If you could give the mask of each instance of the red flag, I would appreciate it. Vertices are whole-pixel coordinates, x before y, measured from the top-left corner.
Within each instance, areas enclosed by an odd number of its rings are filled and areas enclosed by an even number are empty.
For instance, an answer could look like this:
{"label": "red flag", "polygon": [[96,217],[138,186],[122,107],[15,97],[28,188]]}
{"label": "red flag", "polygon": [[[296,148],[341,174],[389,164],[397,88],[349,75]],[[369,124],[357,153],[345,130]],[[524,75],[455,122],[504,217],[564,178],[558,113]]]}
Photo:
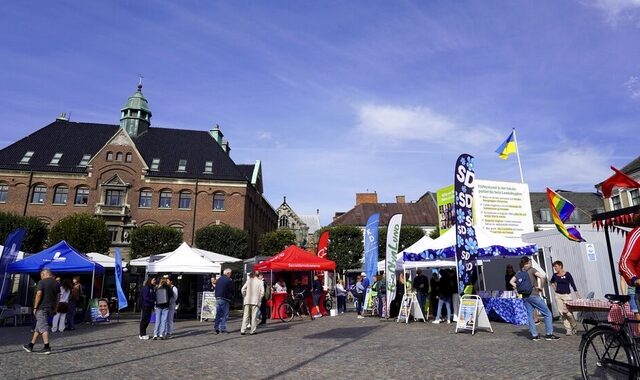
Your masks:
{"label": "red flag", "polygon": [[605,198],[611,197],[613,187],[628,188],[640,188],[640,184],[635,180],[612,166],[611,169],[616,173],[610,177],[602,183],[602,192]]}
{"label": "red flag", "polygon": [[321,258],[325,258],[327,255],[327,251],[329,236],[329,231],[324,231],[326,232],[323,232],[319,239],[318,244],[317,256]]}

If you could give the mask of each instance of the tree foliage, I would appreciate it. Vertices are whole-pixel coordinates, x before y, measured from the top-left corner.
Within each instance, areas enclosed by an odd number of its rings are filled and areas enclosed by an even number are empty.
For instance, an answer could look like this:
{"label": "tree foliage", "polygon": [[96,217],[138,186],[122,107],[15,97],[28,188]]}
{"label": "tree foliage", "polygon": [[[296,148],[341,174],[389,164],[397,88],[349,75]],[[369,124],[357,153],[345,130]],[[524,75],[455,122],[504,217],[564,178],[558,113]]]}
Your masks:
{"label": "tree foliage", "polygon": [[130,237],[131,241],[131,259],[172,251],[179,247],[183,240],[183,234],[179,230],[167,226],[157,225],[146,225],[133,230]]}
{"label": "tree foliage", "polygon": [[439,237],[440,237],[440,230],[436,228],[437,229],[432,230],[429,234],[429,236],[430,238],[435,240],[436,239]]}
{"label": "tree foliage", "polygon": [[280,229],[274,231],[268,232],[260,236],[258,242],[260,255],[269,256],[275,255],[281,251],[287,246],[296,244],[296,236],[290,229]]}
{"label": "tree foliage", "polygon": [[43,249],[47,241],[48,231],[47,226],[45,223],[34,217],[25,217],[12,213],[0,212],[0,244],[4,244],[9,234],[15,230],[22,227],[26,228],[26,233],[20,250],[31,253],[39,252]]}
{"label": "tree foliage", "polygon": [[[400,239],[399,243],[398,252],[400,252],[406,248],[407,248],[419,240],[424,237],[425,233],[421,228],[414,226],[406,226],[402,225],[400,231]],[[386,256],[386,248],[387,246],[386,241],[388,228],[386,227],[379,228],[378,245],[378,256],[379,260],[384,260]]]}
{"label": "tree foliage", "polygon": [[54,245],[63,239],[74,248],[80,252],[86,253],[91,252],[105,253],[109,250],[110,242],[109,232],[103,218],[93,216],[85,213],[77,213],[65,217],[59,220],[51,229],[49,233],[49,244]]}
{"label": "tree foliage", "polygon": [[195,242],[197,247],[203,249],[214,252],[238,258],[246,258],[248,249],[248,234],[246,231],[226,225],[220,225],[218,226],[209,226],[201,228],[196,231],[196,237]]}
{"label": "tree foliage", "polygon": [[355,226],[344,225],[325,228],[320,231],[320,234],[326,230],[331,231],[329,236],[330,242],[328,248],[327,258],[336,262],[336,269],[339,271],[350,269],[355,269],[361,267],[361,260],[364,252],[363,243],[363,233],[361,229]]}

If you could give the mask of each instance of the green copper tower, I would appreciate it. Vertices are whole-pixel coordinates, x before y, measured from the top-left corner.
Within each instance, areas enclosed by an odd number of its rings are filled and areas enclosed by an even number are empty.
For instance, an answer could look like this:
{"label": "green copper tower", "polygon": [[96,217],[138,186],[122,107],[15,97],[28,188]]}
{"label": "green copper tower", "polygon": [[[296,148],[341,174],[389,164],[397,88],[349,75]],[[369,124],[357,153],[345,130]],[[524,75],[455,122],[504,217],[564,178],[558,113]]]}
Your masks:
{"label": "green copper tower", "polygon": [[130,97],[125,105],[121,110],[120,126],[125,129],[128,134],[132,137],[136,137],[146,132],[149,128],[152,114],[149,108],[147,100],[142,93],[142,83],[140,82],[135,93]]}

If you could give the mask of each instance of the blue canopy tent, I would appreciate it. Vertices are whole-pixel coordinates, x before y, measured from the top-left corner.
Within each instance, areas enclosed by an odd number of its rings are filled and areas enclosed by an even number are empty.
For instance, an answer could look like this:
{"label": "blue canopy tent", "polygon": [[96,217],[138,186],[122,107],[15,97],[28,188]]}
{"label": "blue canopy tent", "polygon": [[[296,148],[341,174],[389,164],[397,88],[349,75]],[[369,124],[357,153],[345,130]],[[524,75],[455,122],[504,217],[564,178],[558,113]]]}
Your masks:
{"label": "blue canopy tent", "polygon": [[10,264],[7,268],[7,273],[23,273],[34,274],[39,273],[43,268],[48,268],[53,272],[57,274],[62,273],[93,273],[92,277],[91,298],[93,298],[93,281],[94,275],[104,273],[104,267],[93,261],[86,255],[77,251],[64,240],[40,252]]}

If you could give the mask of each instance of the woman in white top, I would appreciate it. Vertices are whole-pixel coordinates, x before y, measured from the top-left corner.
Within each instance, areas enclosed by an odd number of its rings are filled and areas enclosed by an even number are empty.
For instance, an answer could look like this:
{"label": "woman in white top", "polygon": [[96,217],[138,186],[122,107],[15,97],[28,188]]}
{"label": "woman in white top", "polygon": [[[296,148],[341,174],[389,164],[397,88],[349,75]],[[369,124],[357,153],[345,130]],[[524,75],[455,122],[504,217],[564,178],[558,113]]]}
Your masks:
{"label": "woman in white top", "polygon": [[60,296],[58,304],[57,311],[53,319],[52,326],[52,332],[60,331],[61,332],[65,330],[66,315],[68,310],[68,304],[72,285],[69,279],[62,280],[60,291]]}
{"label": "woman in white top", "polygon": [[285,280],[280,279],[274,286],[274,291],[277,293],[282,293],[282,292],[286,293],[287,291],[286,285],[284,281]]}

